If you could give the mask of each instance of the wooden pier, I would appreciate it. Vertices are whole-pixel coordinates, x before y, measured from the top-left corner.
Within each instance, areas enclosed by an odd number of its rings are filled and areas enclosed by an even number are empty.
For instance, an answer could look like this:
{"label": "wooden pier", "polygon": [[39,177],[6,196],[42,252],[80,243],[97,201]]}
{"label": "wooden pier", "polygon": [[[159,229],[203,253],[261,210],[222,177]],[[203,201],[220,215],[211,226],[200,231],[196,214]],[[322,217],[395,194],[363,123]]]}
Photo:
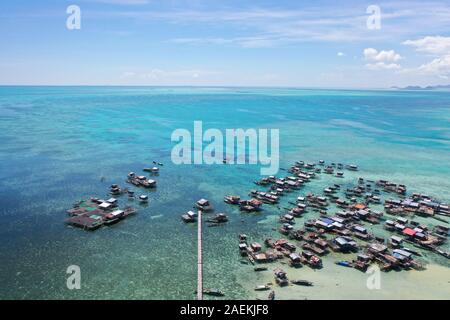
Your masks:
{"label": "wooden pier", "polygon": [[203,300],[203,283],[202,266],[203,268],[202,259],[202,213],[200,209],[198,212],[198,268],[197,289],[197,300]]}

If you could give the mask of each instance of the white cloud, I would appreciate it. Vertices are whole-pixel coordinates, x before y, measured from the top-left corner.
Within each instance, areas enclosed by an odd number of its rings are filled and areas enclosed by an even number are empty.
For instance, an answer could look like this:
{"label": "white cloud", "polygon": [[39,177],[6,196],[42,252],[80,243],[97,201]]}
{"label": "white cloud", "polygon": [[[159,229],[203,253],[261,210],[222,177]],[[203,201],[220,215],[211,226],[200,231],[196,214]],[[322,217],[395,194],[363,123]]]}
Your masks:
{"label": "white cloud", "polygon": [[372,59],[377,56],[378,51],[376,49],[370,48],[365,48],[363,52],[365,59]]}
{"label": "white cloud", "polygon": [[447,78],[450,74],[450,55],[445,55],[447,56],[440,57],[435,59],[428,63],[422,65],[417,69],[420,71],[424,73],[435,75],[442,78]]}
{"label": "white cloud", "polygon": [[136,73],[134,72],[124,72],[121,77],[124,78],[128,78],[136,76]]}
{"label": "white cloud", "polygon": [[366,60],[369,60],[379,62],[396,62],[402,59],[402,57],[397,53],[393,50],[384,51],[386,50],[379,51],[373,48],[366,48],[364,51],[364,56]]}
{"label": "white cloud", "polygon": [[401,69],[401,66],[398,64],[392,63],[378,62],[376,63],[366,64],[366,67],[370,70],[376,71],[381,70],[397,70]]}
{"label": "white cloud", "polygon": [[345,56],[345,53],[341,52],[339,52],[338,51],[337,56],[341,57]]}
{"label": "white cloud", "polygon": [[95,0],[93,1],[91,0],[91,2],[95,2],[107,4],[116,5],[142,5],[147,4],[150,2],[147,0]]}
{"label": "white cloud", "polygon": [[450,37],[434,36],[428,36],[423,38],[415,40],[408,40],[403,42],[403,44],[415,47],[417,51],[431,54],[435,55],[450,54]]}
{"label": "white cloud", "polygon": [[236,38],[231,38],[227,39],[223,38],[181,38],[173,39],[169,41],[170,43],[183,44],[209,45],[212,44],[217,45],[236,44],[244,48],[258,48],[271,47],[275,45],[276,40],[274,40],[269,37],[240,37]]}
{"label": "white cloud", "polygon": [[418,73],[418,74],[435,76],[441,78],[447,79],[450,75],[450,37],[438,36],[427,36],[421,39],[404,41],[403,44],[414,47],[417,51],[435,56],[437,57],[429,62],[421,65],[417,68],[409,70],[407,71]]}
{"label": "white cloud", "polygon": [[[90,12],[90,16],[121,18],[128,18],[153,21],[159,20],[165,23],[174,23],[180,25],[207,25],[205,30],[209,30],[208,25],[219,25],[223,27],[232,28],[239,32],[217,34],[213,36],[200,33],[195,34],[196,39],[192,42],[192,35],[187,34],[185,41],[191,44],[232,45],[252,47],[270,47],[288,45],[310,41],[343,42],[349,42],[373,40],[380,40],[407,39],[417,32],[415,26],[419,25],[430,32],[444,32],[450,25],[450,11],[445,3],[425,0],[412,0],[407,3],[400,1],[390,1],[382,4],[383,12],[383,32],[375,32],[368,30],[366,22],[368,17],[364,9],[359,6],[337,6],[333,4],[322,6],[314,4],[286,9],[280,9],[262,6],[243,6],[230,10],[223,6],[192,6],[199,1],[186,1],[187,5],[165,6],[163,10],[126,10],[102,12]],[[100,1],[112,1],[124,2],[128,0],[96,0]],[[258,39],[243,41],[242,37]],[[240,34],[240,37],[226,36],[231,34]],[[184,40],[179,38],[171,40],[180,41]],[[142,0],[133,0],[139,2]]]}
{"label": "white cloud", "polygon": [[141,72],[125,71],[120,77],[124,79],[135,80],[153,80],[158,81],[165,80],[173,80],[177,81],[180,80],[197,79],[206,76],[215,75],[219,74],[217,72],[204,70],[191,69],[181,70],[170,70],[156,69],[152,69],[152,70]]}

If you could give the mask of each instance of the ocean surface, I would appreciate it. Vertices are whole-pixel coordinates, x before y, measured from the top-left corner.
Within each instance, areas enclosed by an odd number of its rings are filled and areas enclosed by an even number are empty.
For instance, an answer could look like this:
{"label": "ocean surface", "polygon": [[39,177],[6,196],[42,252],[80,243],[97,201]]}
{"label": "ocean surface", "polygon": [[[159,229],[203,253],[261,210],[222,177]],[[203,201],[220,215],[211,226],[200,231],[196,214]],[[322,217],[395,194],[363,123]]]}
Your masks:
{"label": "ocean surface", "polygon": [[[194,299],[196,286],[196,225],[185,225],[179,216],[191,209],[195,201],[204,197],[213,202],[217,212],[227,212],[231,221],[225,226],[204,229],[204,287],[221,289],[229,299],[265,298],[267,293],[255,293],[253,287],[273,280],[272,270],[277,264],[269,264],[269,272],[255,273],[252,266],[241,263],[237,247],[239,233],[246,233],[251,240],[262,242],[267,237],[282,237],[277,233],[279,209],[267,205],[260,214],[244,214],[222,202],[225,194],[238,194],[246,198],[249,190],[255,188],[253,182],[261,177],[259,165],[174,165],[171,161],[171,133],[177,128],[193,129],[194,120],[202,120],[204,128],[271,128],[280,130],[280,166],[284,169],[297,160],[354,163],[359,165],[360,172],[346,172],[344,179],[322,177],[286,197],[279,207],[283,207],[298,196],[320,191],[331,183],[353,184],[359,176],[369,179],[386,179],[408,185],[408,191],[424,193],[450,203],[450,92],[353,91],[248,88],[78,87],[0,87],[0,299]],[[298,287],[276,288],[277,297],[285,299],[305,299],[348,298],[377,299],[427,298],[448,299],[450,290],[450,265],[447,259],[424,251],[421,260],[427,264],[427,270],[382,273],[380,290],[369,290],[366,285],[367,275],[356,270],[335,266],[334,261],[354,258],[332,254],[324,258],[324,268],[316,272],[306,267],[294,270],[284,265],[289,277],[315,281],[312,288]],[[93,196],[107,198],[110,184],[116,183],[124,187],[127,173],[153,166],[152,161],[163,162],[156,191],[137,190],[137,194],[149,194],[150,203],[145,206],[120,198],[120,205],[134,205],[139,213],[113,226],[90,232],[66,226],[66,212],[76,201]],[[66,285],[67,269],[71,264],[81,267],[81,290],[69,290]],[[388,236],[381,226],[367,226],[377,235]],[[430,225],[444,223],[431,219],[414,219]]]}

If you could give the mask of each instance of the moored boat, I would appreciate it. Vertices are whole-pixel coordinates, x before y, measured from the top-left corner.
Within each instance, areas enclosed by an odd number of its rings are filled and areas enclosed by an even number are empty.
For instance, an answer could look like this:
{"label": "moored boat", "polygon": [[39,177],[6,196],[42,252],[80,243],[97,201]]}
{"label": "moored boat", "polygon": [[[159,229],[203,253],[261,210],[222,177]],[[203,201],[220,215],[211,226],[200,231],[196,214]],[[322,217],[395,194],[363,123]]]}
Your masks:
{"label": "moored boat", "polygon": [[222,297],[226,295],[220,290],[216,289],[203,289],[203,294],[211,296]]}
{"label": "moored boat", "polygon": [[313,283],[309,281],[305,280],[292,280],[291,283],[294,284],[302,286],[313,286]]}
{"label": "moored boat", "polygon": [[352,262],[346,261],[339,261],[335,262],[335,264],[340,266],[349,267],[349,268],[353,267],[353,266]]}
{"label": "moored boat", "polygon": [[271,289],[271,287],[267,285],[260,285],[254,288],[256,289],[253,290],[258,291],[266,291]]}
{"label": "moored boat", "polygon": [[266,271],[269,269],[266,267],[255,267],[254,270],[255,272],[259,272]]}

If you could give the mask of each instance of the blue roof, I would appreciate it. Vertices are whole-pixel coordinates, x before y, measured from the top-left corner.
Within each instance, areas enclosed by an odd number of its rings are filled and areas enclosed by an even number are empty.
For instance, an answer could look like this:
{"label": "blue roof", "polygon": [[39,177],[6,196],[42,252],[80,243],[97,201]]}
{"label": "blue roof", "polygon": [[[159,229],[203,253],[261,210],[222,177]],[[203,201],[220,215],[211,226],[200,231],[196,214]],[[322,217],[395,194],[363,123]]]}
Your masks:
{"label": "blue roof", "polygon": [[334,221],[328,218],[320,218],[320,220],[328,225],[330,225],[334,223]]}

